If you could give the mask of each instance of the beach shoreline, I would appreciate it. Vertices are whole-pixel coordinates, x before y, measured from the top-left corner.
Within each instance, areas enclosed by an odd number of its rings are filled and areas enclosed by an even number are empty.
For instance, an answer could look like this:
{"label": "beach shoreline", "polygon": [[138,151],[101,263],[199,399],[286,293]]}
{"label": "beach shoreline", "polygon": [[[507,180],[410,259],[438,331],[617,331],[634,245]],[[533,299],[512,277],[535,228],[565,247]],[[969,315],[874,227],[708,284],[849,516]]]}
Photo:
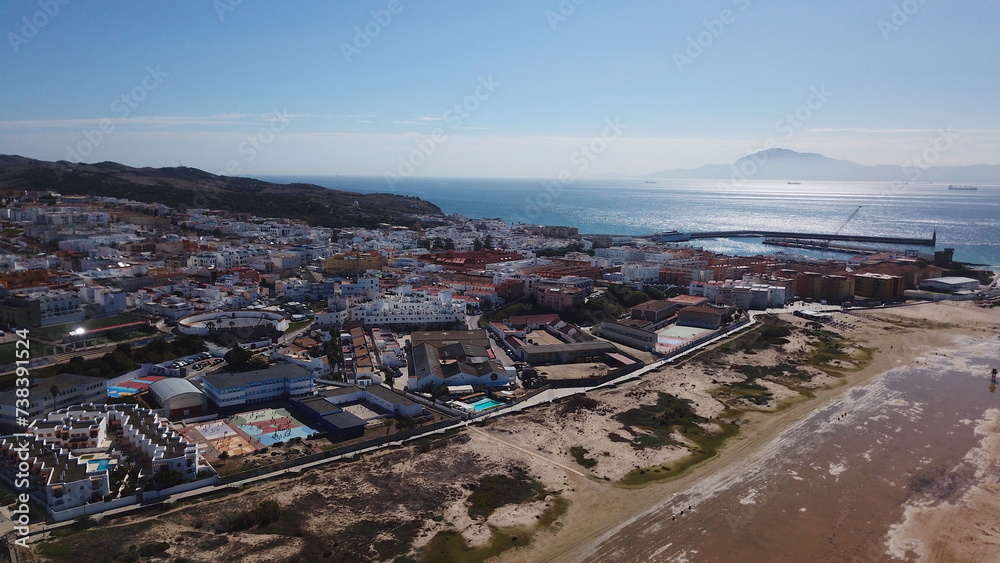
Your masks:
{"label": "beach shoreline", "polygon": [[815,413],[846,397],[850,391],[868,384],[892,369],[914,362],[923,354],[946,354],[959,338],[978,340],[996,336],[1000,321],[993,313],[970,304],[928,304],[909,307],[865,312],[871,317],[888,319],[889,323],[867,320],[862,336],[867,346],[876,348],[870,363],[859,371],[845,375],[842,383],[834,388],[815,390],[815,397],[795,404],[778,413],[748,413],[740,434],[726,443],[716,456],[699,464],[680,478],[648,485],[639,491],[617,488],[585,488],[571,498],[575,506],[566,514],[561,532],[537,538],[530,547],[508,552],[496,560],[577,561],[593,546],[630,525],[634,520],[668,502],[672,496],[680,494],[728,468],[738,467],[783,432]]}

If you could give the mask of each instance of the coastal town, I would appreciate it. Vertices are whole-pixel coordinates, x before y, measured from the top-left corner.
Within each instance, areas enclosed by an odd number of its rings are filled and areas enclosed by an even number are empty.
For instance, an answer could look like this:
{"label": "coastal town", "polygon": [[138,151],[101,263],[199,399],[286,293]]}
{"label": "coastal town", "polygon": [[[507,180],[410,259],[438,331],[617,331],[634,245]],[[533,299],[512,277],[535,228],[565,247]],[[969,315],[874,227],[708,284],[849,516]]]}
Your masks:
{"label": "coastal town", "polygon": [[[573,226],[511,225],[503,220],[416,214],[376,227],[318,227],[306,222],[205,208],[180,208],[109,197],[6,190],[0,217],[3,233],[0,243],[0,472],[8,533],[13,533],[19,510],[31,515],[31,534],[223,487],[284,476],[287,472],[409,443],[447,432],[573,395],[573,410],[594,410],[578,392],[659,375],[656,369],[706,346],[757,328],[775,346],[810,343],[808,335],[856,332],[874,310],[939,301],[985,303],[999,295],[993,274],[956,262],[950,248],[930,253],[880,249],[822,259],[780,253],[766,256],[727,256],[663,238],[580,233]],[[802,380],[784,387],[751,377],[725,386],[710,375],[697,381],[698,394],[717,403],[713,414],[672,404],[664,392],[657,406],[686,414],[687,422],[666,432],[592,439],[556,453],[603,479],[641,483],[678,458],[676,446],[658,458],[655,448],[687,442],[684,453],[699,452],[697,432],[733,433],[739,421],[720,422],[724,408],[775,410],[793,391],[830,384],[830,373],[790,374],[770,365],[771,375]],[[562,414],[548,421],[532,415],[537,426],[565,424]],[[824,361],[843,367],[854,359],[833,355]],[[599,450],[621,464],[586,457]]]}

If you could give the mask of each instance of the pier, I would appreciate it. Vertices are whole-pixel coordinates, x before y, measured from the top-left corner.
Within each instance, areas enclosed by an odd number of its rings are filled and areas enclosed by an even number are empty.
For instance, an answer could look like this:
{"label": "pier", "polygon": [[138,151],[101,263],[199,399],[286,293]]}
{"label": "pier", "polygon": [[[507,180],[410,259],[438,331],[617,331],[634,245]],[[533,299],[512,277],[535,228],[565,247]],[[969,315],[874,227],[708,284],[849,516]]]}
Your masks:
{"label": "pier", "polygon": [[859,242],[900,245],[906,245],[936,247],[936,232],[929,238],[921,238],[855,235],[842,234],[805,233],[770,231],[742,230],[736,231],[712,231],[686,234],[690,240],[716,238],[747,238],[756,237],[776,239],[794,239]]}
{"label": "pier", "polygon": [[[830,252],[835,252],[846,253],[854,255],[871,255],[892,252],[893,250],[888,248],[868,247],[839,243],[833,243],[829,241],[823,241],[803,239],[776,239],[768,238],[763,241],[763,245],[768,245],[779,246],[789,248],[800,248]],[[930,260],[933,256],[923,253],[919,253],[915,250],[906,250],[906,254],[915,257],[919,257]]]}

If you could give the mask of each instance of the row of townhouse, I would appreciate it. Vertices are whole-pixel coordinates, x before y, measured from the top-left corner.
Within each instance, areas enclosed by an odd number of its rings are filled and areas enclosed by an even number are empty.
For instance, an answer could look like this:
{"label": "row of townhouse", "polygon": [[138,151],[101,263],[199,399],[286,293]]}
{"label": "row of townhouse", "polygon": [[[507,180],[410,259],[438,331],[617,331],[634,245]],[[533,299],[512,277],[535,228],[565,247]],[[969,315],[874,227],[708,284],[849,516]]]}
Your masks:
{"label": "row of townhouse", "polygon": [[82,404],[51,413],[43,419],[34,421],[21,435],[0,437],[0,477],[19,490],[27,489],[30,497],[51,513],[100,502],[112,493],[110,489],[109,462],[89,461],[80,457],[85,454],[106,453],[108,460],[120,461],[130,457],[141,466],[140,479],[165,471],[174,471],[180,474],[181,480],[193,480],[204,467],[200,463],[196,445],[187,441],[169,422],[153,411],[133,405],[104,405]]}
{"label": "row of townhouse", "polygon": [[364,387],[371,385],[377,385],[382,383],[382,379],[378,374],[377,363],[374,356],[377,352],[362,327],[354,327],[346,334],[342,335],[343,349],[343,354],[345,365],[345,380],[349,383]]}

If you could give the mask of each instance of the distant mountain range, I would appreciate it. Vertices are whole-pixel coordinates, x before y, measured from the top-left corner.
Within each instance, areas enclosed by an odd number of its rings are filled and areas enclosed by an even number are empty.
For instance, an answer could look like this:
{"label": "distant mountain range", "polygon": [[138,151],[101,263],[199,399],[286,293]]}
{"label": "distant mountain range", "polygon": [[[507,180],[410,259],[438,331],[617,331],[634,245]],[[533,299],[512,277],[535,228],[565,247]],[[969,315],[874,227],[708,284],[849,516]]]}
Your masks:
{"label": "distant mountain range", "polygon": [[412,222],[411,215],[443,215],[439,207],[415,197],[389,194],[365,194],[331,189],[311,184],[279,184],[248,178],[221,176],[190,167],[148,168],[135,168],[116,163],[75,164],[66,161],[50,162],[12,155],[0,155],[0,191],[49,191],[67,195],[105,196],[161,204],[180,209],[204,208],[269,217],[301,219],[313,225],[333,227],[376,226],[380,223],[400,224]]}
{"label": "distant mountain range", "polygon": [[832,159],[816,153],[801,153],[786,149],[774,148],[746,156],[729,165],[721,164],[711,164],[691,169],[676,169],[663,171],[644,176],[651,178],[686,179],[744,179],[800,181],[860,181],[972,183],[1000,184],[1000,165],[941,166],[922,168],[915,166],[878,165],[868,166],[844,160]]}

